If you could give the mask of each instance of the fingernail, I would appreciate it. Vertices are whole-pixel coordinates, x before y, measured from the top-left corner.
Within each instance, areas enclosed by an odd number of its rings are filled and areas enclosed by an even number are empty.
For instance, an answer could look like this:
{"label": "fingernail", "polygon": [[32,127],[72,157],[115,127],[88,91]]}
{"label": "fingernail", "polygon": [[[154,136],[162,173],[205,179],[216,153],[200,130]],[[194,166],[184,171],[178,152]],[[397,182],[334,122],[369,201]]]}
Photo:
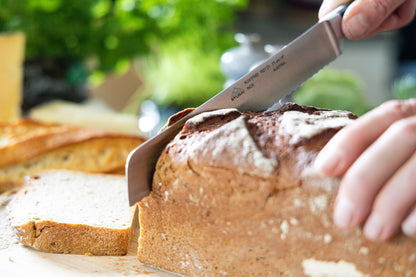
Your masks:
{"label": "fingernail", "polygon": [[416,232],[416,212],[414,212],[410,214],[402,224],[401,228],[403,233],[408,236],[415,236]]}
{"label": "fingernail", "polygon": [[353,216],[353,206],[352,202],[344,197],[341,197],[336,205],[334,215],[334,221],[337,226],[341,228],[349,228],[351,224]]}
{"label": "fingernail", "polygon": [[341,160],[341,159],[340,155],[335,152],[330,153],[332,154],[327,154],[323,152],[317,156],[317,157],[315,161],[314,166],[316,170],[324,175],[331,175],[337,171],[335,170],[339,167]]}
{"label": "fingernail", "polygon": [[359,38],[367,32],[369,28],[369,24],[366,18],[361,14],[357,14],[352,17],[345,22],[345,26],[349,33],[355,38]]}
{"label": "fingernail", "polygon": [[379,240],[383,229],[383,222],[380,217],[376,214],[371,214],[369,218],[368,218],[364,227],[364,234],[368,239],[373,240]]}

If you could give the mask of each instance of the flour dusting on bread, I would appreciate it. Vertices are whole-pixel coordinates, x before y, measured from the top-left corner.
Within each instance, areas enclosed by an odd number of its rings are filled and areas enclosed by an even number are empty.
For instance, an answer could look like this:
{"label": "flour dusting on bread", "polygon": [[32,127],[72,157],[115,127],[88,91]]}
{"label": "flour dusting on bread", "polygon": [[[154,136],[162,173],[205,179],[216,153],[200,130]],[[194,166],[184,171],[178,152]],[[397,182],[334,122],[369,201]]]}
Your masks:
{"label": "flour dusting on bread", "polygon": [[[371,244],[364,239],[361,229],[343,231],[333,224],[333,209],[339,184],[339,179],[322,177],[314,168],[314,161],[319,152],[338,131],[356,117],[348,112],[323,110],[314,107],[286,104],[279,110],[263,112],[255,111],[243,111],[209,117],[198,124],[188,124],[167,146],[159,158],[153,180],[153,192],[139,203],[141,232],[138,251],[138,260],[142,263],[186,276],[281,276],[296,277],[301,276],[318,277],[415,276],[416,242],[400,234],[393,241]],[[169,199],[165,201],[166,191]]]}
{"label": "flour dusting on bread", "polygon": [[280,127],[279,132],[284,134],[288,134],[292,135],[291,143],[295,143],[303,138],[311,138],[316,135],[319,134],[328,129],[335,128],[341,128],[347,125],[353,121],[348,115],[351,113],[345,111],[321,111],[315,112],[311,114],[306,113],[297,111],[287,111],[280,117]]}
{"label": "flour dusting on bread", "polygon": [[196,164],[201,164],[208,163],[209,166],[227,168],[237,168],[239,173],[250,173],[254,175],[267,176],[274,171],[278,164],[276,160],[270,159],[264,156],[257,146],[250,134],[247,128],[245,120],[245,116],[241,116],[211,132],[197,142],[193,144],[189,150],[193,154],[193,159]]}
{"label": "flour dusting on bread", "polygon": [[339,185],[340,179],[341,178],[335,177],[324,177],[317,171],[313,165],[312,165],[305,167],[300,174],[303,184],[304,185],[308,187],[319,188],[324,190],[329,193],[333,193],[333,192],[337,191]]}
{"label": "flour dusting on bread", "polygon": [[205,112],[197,115],[188,120],[187,123],[191,123],[195,125],[197,125],[203,122],[207,119],[215,116],[222,115],[226,115],[233,112],[240,112],[236,109],[234,108],[230,108],[228,109],[221,109],[208,112]]}
{"label": "flour dusting on bread", "polygon": [[305,259],[302,263],[305,275],[311,277],[321,277],[325,276],[342,277],[369,277],[369,275],[366,275],[356,269],[356,267],[354,264],[341,260],[337,262],[323,261],[312,259]]}

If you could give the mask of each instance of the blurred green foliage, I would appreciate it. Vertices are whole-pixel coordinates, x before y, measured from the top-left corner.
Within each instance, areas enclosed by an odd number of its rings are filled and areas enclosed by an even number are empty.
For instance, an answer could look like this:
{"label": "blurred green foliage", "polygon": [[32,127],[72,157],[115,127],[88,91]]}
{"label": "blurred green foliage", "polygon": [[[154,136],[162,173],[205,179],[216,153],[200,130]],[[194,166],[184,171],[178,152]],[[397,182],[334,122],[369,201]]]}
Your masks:
{"label": "blurred green foliage", "polygon": [[54,57],[69,56],[85,61],[91,58],[92,68],[104,70],[112,70],[124,60],[154,52],[164,48],[164,44],[172,45],[171,40],[178,41],[181,36],[187,37],[191,36],[198,43],[194,45],[178,45],[177,49],[185,46],[203,51],[216,51],[224,49],[230,45],[230,37],[222,34],[229,32],[235,9],[246,7],[248,0],[108,0],[0,0],[0,31],[22,31],[26,33],[27,39],[27,47],[26,52],[27,58],[41,57]]}
{"label": "blurred green foliage", "polygon": [[220,70],[219,63],[221,54],[227,49],[235,45],[232,32],[224,32],[221,37],[217,37],[218,42],[208,41],[201,37],[197,38],[191,33],[182,35],[165,43],[157,52],[157,55],[153,55],[141,60],[141,67],[147,83],[144,93],[161,106],[173,106],[181,108],[186,107],[196,107],[217,93],[222,90],[225,79]]}
{"label": "blurred green foliage", "polygon": [[363,85],[361,79],[356,75],[350,71],[333,69],[326,67],[320,71],[304,83],[292,96],[294,101],[299,104],[305,105],[309,105],[317,107],[338,110],[346,110],[354,113],[357,115],[361,115],[369,110],[370,108],[365,99]]}
{"label": "blurred green foliage", "polygon": [[113,69],[118,60],[128,58],[134,55],[148,51],[148,35],[158,32],[156,24],[145,12],[135,5],[128,7],[125,0],[114,2],[107,0],[75,0],[71,1],[59,0],[1,0],[0,17],[0,28],[4,31],[24,31],[27,38],[26,57],[29,59],[37,57],[72,57],[84,61],[88,58],[96,58],[97,62],[96,67],[105,70]]}
{"label": "blurred green foliage", "polygon": [[146,94],[157,103],[162,106],[189,107],[189,106],[196,107],[217,93],[222,90],[222,86],[226,79],[219,70],[219,57],[221,53],[217,50],[203,51],[199,48],[191,48],[180,47],[176,48],[177,44],[173,43],[167,44],[157,57],[153,56],[149,57],[142,62],[143,73],[147,81]]}
{"label": "blurred green foliage", "polygon": [[236,9],[241,9],[247,6],[249,0],[222,0],[212,1],[178,0],[174,6],[154,6],[149,9],[153,13],[171,14],[172,16],[163,16],[163,20],[158,20],[159,27],[166,31],[163,36],[168,38],[162,43],[156,44],[156,55],[151,55],[141,61],[141,65],[147,84],[145,93],[160,106],[194,107],[199,105],[220,91],[225,80],[220,70],[219,63],[221,54],[226,50],[236,45],[232,28]]}

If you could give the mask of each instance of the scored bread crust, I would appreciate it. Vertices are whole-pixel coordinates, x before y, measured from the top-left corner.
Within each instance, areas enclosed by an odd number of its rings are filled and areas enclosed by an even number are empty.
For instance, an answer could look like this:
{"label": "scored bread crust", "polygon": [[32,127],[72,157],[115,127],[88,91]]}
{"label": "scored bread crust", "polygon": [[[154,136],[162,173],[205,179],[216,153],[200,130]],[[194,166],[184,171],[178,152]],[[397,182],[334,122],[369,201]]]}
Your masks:
{"label": "scored bread crust", "polygon": [[[21,243],[43,252],[73,254],[98,255],[126,255],[133,230],[137,223],[137,204],[129,208],[126,193],[127,195],[125,180],[123,176],[84,173],[67,171],[53,170],[31,177],[7,206],[9,213],[9,222]],[[112,222],[100,223],[107,214],[93,207],[85,211],[91,201],[102,201],[112,205],[109,201],[118,201],[125,205],[116,204],[112,206],[122,206],[125,210],[113,211],[120,214],[118,218],[111,218]],[[68,211],[61,210],[52,212],[53,209],[68,209],[76,219],[69,219],[63,216],[55,219],[57,212],[64,214]],[[92,191],[77,190],[87,182],[95,184]],[[48,209],[40,211],[38,206],[29,207],[31,211],[27,210],[27,215],[22,209],[30,203],[37,203],[40,207]],[[72,190],[79,206],[70,206],[74,202],[66,194]],[[104,182],[110,182],[114,184],[106,184],[110,191],[104,191],[105,197],[100,197]],[[51,191],[46,190],[38,184],[48,177],[47,184]],[[80,182],[70,187],[73,178]],[[63,180],[66,184],[52,183],[53,179],[57,182]],[[52,186],[60,186],[61,189],[53,190]],[[36,190],[43,190],[42,197],[40,195]],[[57,196],[52,190],[61,194]],[[126,211],[130,215],[126,219]],[[90,217],[87,223],[85,217]],[[122,200],[116,195],[121,195]]]}
{"label": "scored bread crust", "polygon": [[[202,120],[188,121],[181,132],[167,146],[158,160],[151,194],[139,203],[140,232],[138,258],[142,263],[187,276],[399,276],[415,276],[416,243],[400,234],[388,242],[372,243],[364,238],[360,229],[349,231],[337,229],[332,222],[332,209],[339,183],[339,179],[321,178],[313,169],[313,162],[318,152],[341,127],[323,129],[309,137],[299,137],[281,126],[287,112],[298,111],[310,118],[310,124],[314,125],[312,118],[324,110],[289,103],[276,112],[245,112],[231,111],[225,114],[213,115]],[[243,128],[236,128],[236,120],[243,121],[249,138],[239,140],[229,129],[245,134]],[[246,150],[252,147],[250,140],[254,142],[263,157],[258,152]],[[356,117],[345,112],[342,117],[352,119]]]}
{"label": "scored bread crust", "polygon": [[131,135],[119,134],[92,128],[82,128],[50,123],[42,123],[29,119],[22,119],[12,123],[0,123],[0,192],[20,186],[23,182],[24,176],[31,175],[47,169],[59,169],[78,170],[88,172],[111,173],[123,173],[126,158],[129,152],[146,140],[142,137]]}

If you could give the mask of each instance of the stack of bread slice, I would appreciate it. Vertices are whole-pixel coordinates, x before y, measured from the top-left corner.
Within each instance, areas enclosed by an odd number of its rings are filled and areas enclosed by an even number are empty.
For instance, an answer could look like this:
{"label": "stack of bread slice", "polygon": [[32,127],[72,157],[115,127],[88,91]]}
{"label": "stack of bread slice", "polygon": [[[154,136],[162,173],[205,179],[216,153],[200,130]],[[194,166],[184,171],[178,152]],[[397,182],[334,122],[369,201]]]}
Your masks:
{"label": "stack of bread slice", "polygon": [[16,194],[7,206],[9,223],[21,243],[44,252],[95,255],[122,255],[126,254],[137,215],[137,206],[129,207],[127,188],[124,172],[127,156],[131,151],[145,141],[145,137],[135,135],[89,127],[77,127],[64,124],[42,122],[27,118],[16,121],[0,123],[0,193],[11,195],[17,190]]}
{"label": "stack of bread slice", "polygon": [[124,174],[125,163],[129,152],[144,142],[145,138],[140,136],[123,134],[94,128],[86,128],[50,123],[43,123],[29,119],[22,119],[11,123],[0,123],[0,193],[23,185],[24,177],[51,169],[64,169],[95,173],[113,173]]}

